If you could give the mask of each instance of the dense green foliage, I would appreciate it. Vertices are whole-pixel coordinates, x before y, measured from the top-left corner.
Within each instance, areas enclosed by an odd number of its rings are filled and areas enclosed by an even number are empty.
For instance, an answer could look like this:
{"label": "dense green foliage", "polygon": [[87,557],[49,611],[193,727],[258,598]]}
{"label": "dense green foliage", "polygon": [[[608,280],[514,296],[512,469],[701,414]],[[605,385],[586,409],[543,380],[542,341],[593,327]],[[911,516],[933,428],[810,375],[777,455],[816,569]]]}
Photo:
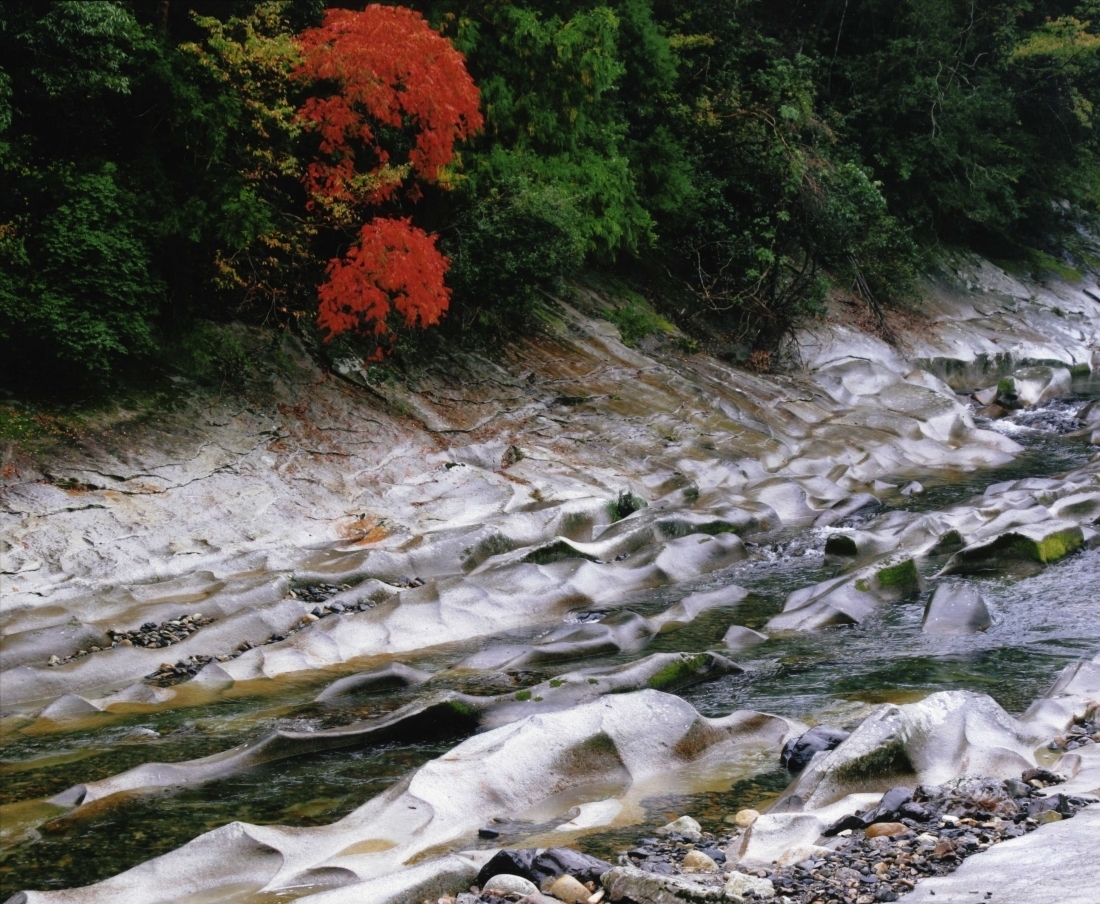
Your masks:
{"label": "dense green foliage", "polygon": [[[409,0],[461,52],[480,91],[484,127],[420,198],[404,192],[378,206],[384,216],[412,218],[450,259],[451,310],[442,327],[451,343],[523,331],[541,300],[582,268],[627,266],[658,290],[666,314],[691,329],[724,332],[750,350],[768,351],[802,317],[814,314],[828,290],[852,294],[877,310],[911,291],[920,247],[944,240],[1010,256],[1031,248],[1060,254],[1100,212],[1100,3],[1071,0]],[[10,376],[47,368],[61,382],[101,378],[194,331],[195,318],[265,320],[314,335],[318,292],[327,260],[347,251],[358,233],[336,213],[309,211],[304,181],[316,142],[296,115],[314,88],[292,76],[300,60],[297,34],[321,21],[321,0],[34,2],[0,4],[0,347]],[[378,134],[394,149],[409,141],[398,129]]]}

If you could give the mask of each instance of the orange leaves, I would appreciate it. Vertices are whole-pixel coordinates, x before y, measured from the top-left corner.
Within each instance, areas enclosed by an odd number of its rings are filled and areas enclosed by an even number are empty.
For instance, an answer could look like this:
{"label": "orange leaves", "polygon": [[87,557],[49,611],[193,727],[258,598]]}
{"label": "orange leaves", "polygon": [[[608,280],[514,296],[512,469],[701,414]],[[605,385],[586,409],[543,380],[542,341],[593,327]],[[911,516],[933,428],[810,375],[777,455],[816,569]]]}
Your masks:
{"label": "orange leaves", "polygon": [[[321,27],[307,30],[300,37],[301,62],[293,77],[333,91],[310,97],[298,112],[300,122],[319,135],[319,155],[308,167],[304,179],[312,208],[319,206],[337,223],[354,222],[356,209],[393,200],[410,179],[438,183],[454,157],[454,142],[468,138],[482,127],[479,91],[465,68],[463,56],[414,10],[374,4],[359,12],[343,9],[328,9]],[[450,293],[443,281],[449,263],[431,238],[407,219],[376,218],[361,228],[357,242],[343,257],[330,260],[327,282],[319,288],[318,326],[327,333],[326,340],[345,332],[363,332],[383,341],[397,322],[409,328],[436,324],[448,308]],[[413,180],[404,190],[405,200],[416,201],[421,187]],[[393,132],[405,133],[405,142],[393,141]]]}
{"label": "orange leaves", "polygon": [[[428,182],[437,182],[441,169],[453,161],[455,142],[469,137],[483,126],[478,89],[465,68],[463,56],[416,12],[402,7],[371,5],[361,12],[330,8],[321,27],[307,30],[300,38],[302,61],[295,73],[297,79],[335,86],[334,95],[309,98],[299,112],[302,120],[319,134],[322,157],[309,167],[307,186],[313,198],[321,203],[376,204],[392,198],[408,173]],[[394,162],[378,136],[378,125],[414,132],[416,139],[405,160]],[[363,173],[382,177],[362,180]]]}
{"label": "orange leaves", "polygon": [[437,323],[448,307],[450,292],[443,282],[448,260],[436,249],[436,238],[411,225],[410,219],[377,218],[361,229],[358,242],[341,258],[332,259],[328,268],[329,280],[319,288],[320,303],[318,325],[328,333],[326,340],[347,331],[369,332],[380,339],[390,333],[391,313],[395,313],[405,327],[424,327]]}

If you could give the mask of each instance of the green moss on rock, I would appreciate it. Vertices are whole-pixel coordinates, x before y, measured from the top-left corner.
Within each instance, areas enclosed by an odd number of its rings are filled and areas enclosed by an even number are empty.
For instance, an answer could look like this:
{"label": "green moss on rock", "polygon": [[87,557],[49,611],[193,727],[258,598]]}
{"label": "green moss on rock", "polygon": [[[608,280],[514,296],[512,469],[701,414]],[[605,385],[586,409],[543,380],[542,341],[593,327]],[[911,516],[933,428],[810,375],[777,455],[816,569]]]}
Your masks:
{"label": "green moss on rock", "polygon": [[696,680],[700,670],[706,666],[708,658],[706,654],[697,654],[697,655],[685,657],[678,661],[670,663],[650,677],[647,683],[647,687],[657,690],[668,690]]}
{"label": "green moss on rock", "polygon": [[877,748],[840,766],[835,772],[835,781],[842,785],[857,785],[883,778],[912,775],[915,770],[904,749],[900,740],[892,740]]}
{"label": "green moss on rock", "polygon": [[942,535],[936,543],[928,552],[928,556],[933,556],[950,554],[956,552],[961,549],[966,545],[962,536],[958,530],[952,529]]}
{"label": "green moss on rock", "polygon": [[1084,542],[1083,532],[1078,525],[1069,525],[1041,536],[1031,536],[1022,532],[1010,531],[1000,535],[991,542],[965,549],[956,554],[948,568],[955,571],[966,571],[974,567],[991,566],[1002,562],[1021,561],[1032,562],[1045,565],[1058,561],[1081,547]]}
{"label": "green moss on rock", "polygon": [[875,576],[879,588],[905,593],[913,592],[920,589],[921,583],[920,575],[913,560],[907,559],[899,563],[880,569]]}
{"label": "green moss on rock", "polygon": [[596,556],[581,551],[563,540],[560,539],[536,548],[523,557],[522,562],[540,565],[545,565],[562,560],[580,558],[595,562]]}

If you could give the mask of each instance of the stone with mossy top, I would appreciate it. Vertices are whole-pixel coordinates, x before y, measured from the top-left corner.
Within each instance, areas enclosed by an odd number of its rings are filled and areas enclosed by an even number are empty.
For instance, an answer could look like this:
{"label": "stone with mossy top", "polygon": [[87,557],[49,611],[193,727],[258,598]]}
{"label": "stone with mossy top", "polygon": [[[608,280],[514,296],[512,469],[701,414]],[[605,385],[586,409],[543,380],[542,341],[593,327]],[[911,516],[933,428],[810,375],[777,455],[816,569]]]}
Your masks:
{"label": "stone with mossy top", "polygon": [[965,574],[992,571],[1017,571],[1032,572],[1060,560],[1083,546],[1084,536],[1081,526],[1068,521],[1052,520],[1036,524],[1020,526],[989,539],[972,544],[954,554],[943,570],[942,574]]}

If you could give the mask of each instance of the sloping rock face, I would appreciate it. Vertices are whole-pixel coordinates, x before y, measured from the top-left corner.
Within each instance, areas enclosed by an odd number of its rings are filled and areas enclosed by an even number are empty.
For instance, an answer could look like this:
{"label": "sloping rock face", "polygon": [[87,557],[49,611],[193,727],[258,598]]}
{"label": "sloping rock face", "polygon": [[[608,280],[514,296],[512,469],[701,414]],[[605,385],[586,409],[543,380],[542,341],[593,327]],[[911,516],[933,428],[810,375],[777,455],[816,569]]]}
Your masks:
{"label": "sloping rock face", "polygon": [[[998,363],[966,386],[993,385],[1003,365],[1086,366],[1099,346],[1100,305],[1080,287],[1026,287],[982,264],[961,260],[929,289],[933,324],[910,338],[925,367],[915,367],[883,342],[853,333],[836,319],[801,336],[805,373],[771,377],[750,374],[703,355],[685,356],[669,344],[647,354],[623,345],[614,327],[596,317],[606,306],[599,293],[582,288],[574,305],[559,304],[549,333],[513,346],[502,363],[458,355],[429,365],[400,385],[370,383],[353,362],[341,365],[343,379],[321,371],[294,341],[284,340],[278,363],[260,367],[242,393],[209,395],[184,386],[174,408],[134,415],[120,414],[61,448],[6,451],[0,518],[7,544],[0,582],[0,631],[6,639],[4,705],[42,705],[66,693],[103,697],[172,662],[218,660],[212,684],[274,677],[535,624],[554,625],[568,609],[597,606],[632,590],[688,580],[724,567],[743,554],[738,537],[824,517],[823,525],[867,506],[877,482],[939,468],[972,468],[1006,462],[1018,449],[1009,438],[979,428],[951,389],[996,347]],[[105,645],[104,633],[170,620],[190,609],[215,620],[172,648]],[[313,606],[290,595],[290,584],[372,585],[343,614],[300,628]],[[241,343],[259,348],[268,338],[241,332]]]}
{"label": "sloping rock face", "polygon": [[232,892],[262,892],[374,882],[405,869],[411,859],[471,841],[478,828],[496,817],[520,818],[536,810],[545,818],[586,792],[595,799],[645,794],[646,783],[684,768],[745,759],[747,770],[758,769],[761,751],[777,752],[795,727],[782,718],[755,713],[737,713],[722,719],[705,719],[681,698],[649,690],[605,697],[563,712],[533,716],[469,739],[338,822],[318,828],[300,829],[234,823],[200,836],[183,847],[95,885],[66,891],[23,893],[22,902],[102,902],[126,899],[156,904],[195,894],[213,900]]}

